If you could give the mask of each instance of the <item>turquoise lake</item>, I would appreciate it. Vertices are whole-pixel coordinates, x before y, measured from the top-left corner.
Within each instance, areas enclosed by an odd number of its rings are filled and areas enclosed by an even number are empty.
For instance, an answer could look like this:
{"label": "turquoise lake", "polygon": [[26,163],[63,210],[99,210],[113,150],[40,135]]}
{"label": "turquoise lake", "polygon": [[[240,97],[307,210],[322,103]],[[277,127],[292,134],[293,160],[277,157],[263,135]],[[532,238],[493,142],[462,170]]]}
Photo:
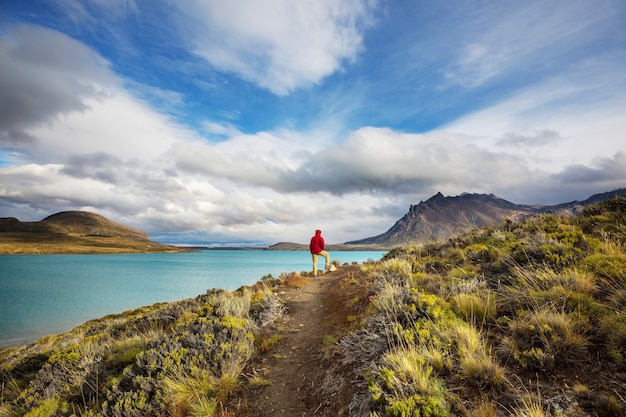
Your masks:
{"label": "turquoise lake", "polygon": [[[192,253],[170,254],[72,255],[0,255],[0,348],[34,341],[42,336],[61,333],[72,329],[88,320],[160,302],[174,301],[197,296],[213,288],[233,289],[252,284],[268,274],[278,277],[281,273],[307,271],[311,270],[311,255],[306,251],[206,250]],[[346,263],[380,260],[385,252],[379,251],[331,252],[331,259]]]}

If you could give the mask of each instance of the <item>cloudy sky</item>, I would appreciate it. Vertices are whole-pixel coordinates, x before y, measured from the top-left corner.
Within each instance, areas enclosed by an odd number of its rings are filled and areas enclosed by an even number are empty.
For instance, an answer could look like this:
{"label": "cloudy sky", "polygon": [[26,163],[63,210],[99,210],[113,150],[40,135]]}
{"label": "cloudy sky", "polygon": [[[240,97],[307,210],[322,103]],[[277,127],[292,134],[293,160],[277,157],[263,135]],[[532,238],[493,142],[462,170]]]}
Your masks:
{"label": "cloudy sky", "polygon": [[490,193],[519,204],[557,204],[626,186],[626,2],[619,0],[476,1],[394,0],[185,0],[0,0],[0,216],[35,221],[63,210],[87,210],[148,232],[154,240],[172,243],[216,243],[264,245],[282,241],[307,242],[315,229],[322,228],[328,243],[342,242],[373,236],[386,231],[414,205],[439,192],[452,196],[465,192]]}

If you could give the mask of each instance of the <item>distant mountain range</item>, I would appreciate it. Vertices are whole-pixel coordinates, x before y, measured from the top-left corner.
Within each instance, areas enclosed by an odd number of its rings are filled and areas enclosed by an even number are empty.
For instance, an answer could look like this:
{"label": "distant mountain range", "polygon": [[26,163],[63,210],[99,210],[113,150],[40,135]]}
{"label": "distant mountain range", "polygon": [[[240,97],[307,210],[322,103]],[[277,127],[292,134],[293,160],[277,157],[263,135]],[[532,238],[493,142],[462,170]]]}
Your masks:
{"label": "distant mountain range", "polygon": [[[550,213],[559,215],[574,216],[587,206],[621,196],[626,196],[626,188],[594,195],[583,201],[574,201],[551,206],[515,204],[491,194],[464,194],[448,198],[439,193],[424,202],[410,206],[409,211],[386,232],[377,236],[344,243],[327,245],[328,251],[351,250],[381,250],[446,239],[453,235],[479,227],[502,223],[507,219],[516,222],[533,215]],[[161,244],[150,240],[145,232],[109,220],[98,214],[81,211],[68,211],[58,213],[36,222],[22,222],[15,218],[0,218],[0,254],[15,253],[100,253],[167,252],[188,251],[193,249]],[[280,242],[264,249],[275,250],[308,250],[308,244],[287,242]]]}
{"label": "distant mountain range", "polygon": [[446,239],[452,235],[470,230],[477,227],[502,223],[507,219],[516,222],[533,215],[549,213],[570,216],[576,215],[586,206],[604,201],[619,196],[626,196],[626,187],[613,191],[594,195],[583,201],[576,201],[550,206],[516,204],[500,198],[492,194],[464,194],[453,197],[444,197],[440,192],[426,201],[410,207],[409,211],[388,230],[380,235],[346,243],[346,245],[354,245],[379,246],[388,248],[396,246],[402,246]]}

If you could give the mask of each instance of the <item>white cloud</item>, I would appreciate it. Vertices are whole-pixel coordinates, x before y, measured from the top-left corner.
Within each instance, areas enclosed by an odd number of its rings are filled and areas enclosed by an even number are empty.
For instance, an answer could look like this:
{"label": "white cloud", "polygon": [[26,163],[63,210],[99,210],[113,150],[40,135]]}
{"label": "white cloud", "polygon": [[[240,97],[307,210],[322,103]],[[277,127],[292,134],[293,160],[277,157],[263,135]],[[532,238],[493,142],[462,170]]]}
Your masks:
{"label": "white cloud", "polygon": [[[122,89],[123,81],[113,73],[106,60],[83,44],[59,32],[30,25],[11,27],[6,37],[0,39],[0,145],[11,147],[40,161],[53,161],[58,162],[68,155],[98,153],[113,155],[124,160],[132,159],[151,160],[166,152],[172,144],[178,141],[197,140],[197,135],[176,125],[166,116],[155,111],[145,102],[139,100]],[[177,95],[145,88],[153,96],[179,99]]]}
{"label": "white cloud", "polygon": [[90,101],[106,98],[109,87],[114,87],[116,81],[108,68],[108,62],[84,45],[58,32],[30,25],[22,25],[10,28],[6,37],[0,38],[0,117],[0,140],[18,143],[25,137],[27,128],[41,125],[67,112],[88,110]]}
{"label": "white cloud", "polygon": [[[360,0],[321,0],[313,2],[294,2],[289,0],[253,1],[245,0],[221,1],[217,0],[203,1],[176,2],[184,15],[186,28],[195,52],[221,71],[234,72],[243,78],[280,95],[285,95],[297,88],[317,83],[325,77],[341,69],[343,63],[354,59],[362,46],[362,29],[370,23],[372,10],[371,2]],[[190,21],[197,24],[189,29]]]}
{"label": "white cloud", "polygon": [[431,134],[406,134],[387,129],[370,127],[356,130],[342,144],[330,145],[306,152],[302,150],[303,144],[290,140],[296,135],[287,131],[241,136],[216,144],[200,143],[190,144],[178,143],[169,154],[178,168],[190,174],[208,176],[217,181],[227,179],[245,187],[261,187],[281,193],[330,193],[340,197],[360,192],[368,194],[393,195],[420,192],[424,193],[442,191],[459,192],[476,190],[488,192],[489,188],[526,173],[524,161],[509,154],[481,148],[467,142],[467,136],[439,132]]}
{"label": "white cloud", "polygon": [[[559,60],[566,61],[563,56],[569,54],[576,55],[581,48],[588,47],[602,37],[605,32],[610,34],[619,8],[607,2],[590,3],[586,2],[542,2],[500,3],[487,2],[481,5],[473,3],[467,3],[457,11],[472,18],[459,22],[458,27],[450,28],[449,44],[453,61],[446,65],[443,72],[448,84],[457,84],[467,88],[475,88],[498,76],[517,74],[521,77],[526,77],[530,74],[549,73],[556,69],[551,67]],[[535,72],[542,67],[545,71]]]}
{"label": "white cloud", "polygon": [[234,125],[229,124],[210,121],[206,121],[202,122],[203,131],[214,135],[228,137],[239,136],[244,134]]}
{"label": "white cloud", "polygon": [[58,5],[69,18],[76,22],[85,22],[93,24],[97,24],[97,16],[103,13],[108,16],[121,17],[128,14],[136,14],[140,11],[135,0],[87,0],[83,1],[67,0],[57,0]]}
{"label": "white cloud", "polygon": [[[626,128],[626,99],[612,92],[626,88],[626,78],[620,66],[613,60],[604,60],[602,65],[582,63],[540,83],[533,84],[486,108],[467,115],[439,129],[445,131],[468,135],[477,144],[486,148],[494,148],[508,145],[506,151],[525,158],[530,166],[549,172],[557,172],[575,161],[588,165],[595,156],[610,156],[623,147],[623,133]],[[527,146],[532,138],[533,147]],[[545,142],[538,148],[541,138]],[[544,135],[550,131],[549,137]]]}
{"label": "white cloud", "polygon": [[111,91],[108,98],[100,100],[91,100],[84,102],[89,108],[81,112],[70,112],[45,125],[29,131],[30,134],[39,139],[39,146],[35,152],[50,159],[57,159],[68,153],[83,153],[102,152],[124,159],[152,160],[165,153],[173,143],[182,140],[193,140],[198,137],[187,130],[178,127],[164,116],[153,111],[147,106],[122,91]]}
{"label": "white cloud", "polygon": [[544,147],[558,145],[558,142],[564,139],[555,131],[547,129],[542,129],[544,130],[530,132],[527,134],[522,134],[509,132],[505,133],[503,137],[497,140],[495,144],[506,149],[508,147],[528,148]]}

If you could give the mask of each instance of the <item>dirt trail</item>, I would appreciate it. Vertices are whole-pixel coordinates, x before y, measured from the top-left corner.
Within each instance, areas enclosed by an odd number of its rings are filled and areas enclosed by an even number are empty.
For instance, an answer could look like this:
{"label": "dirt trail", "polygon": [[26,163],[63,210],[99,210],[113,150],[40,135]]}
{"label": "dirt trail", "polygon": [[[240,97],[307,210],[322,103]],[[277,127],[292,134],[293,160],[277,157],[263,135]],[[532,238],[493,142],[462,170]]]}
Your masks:
{"label": "dirt trail", "polygon": [[346,270],[342,268],[336,272],[329,273],[313,278],[300,288],[286,288],[281,291],[281,298],[286,304],[287,312],[282,333],[284,337],[268,352],[255,361],[252,371],[264,376],[269,385],[254,389],[250,394],[249,403],[250,415],[258,417],[274,417],[337,416],[346,415],[345,406],[351,395],[349,391],[349,387],[342,387],[330,394],[321,394],[321,388],[329,364],[328,359],[324,359],[324,353],[328,348],[324,348],[324,338],[333,334],[334,326],[329,298]]}

